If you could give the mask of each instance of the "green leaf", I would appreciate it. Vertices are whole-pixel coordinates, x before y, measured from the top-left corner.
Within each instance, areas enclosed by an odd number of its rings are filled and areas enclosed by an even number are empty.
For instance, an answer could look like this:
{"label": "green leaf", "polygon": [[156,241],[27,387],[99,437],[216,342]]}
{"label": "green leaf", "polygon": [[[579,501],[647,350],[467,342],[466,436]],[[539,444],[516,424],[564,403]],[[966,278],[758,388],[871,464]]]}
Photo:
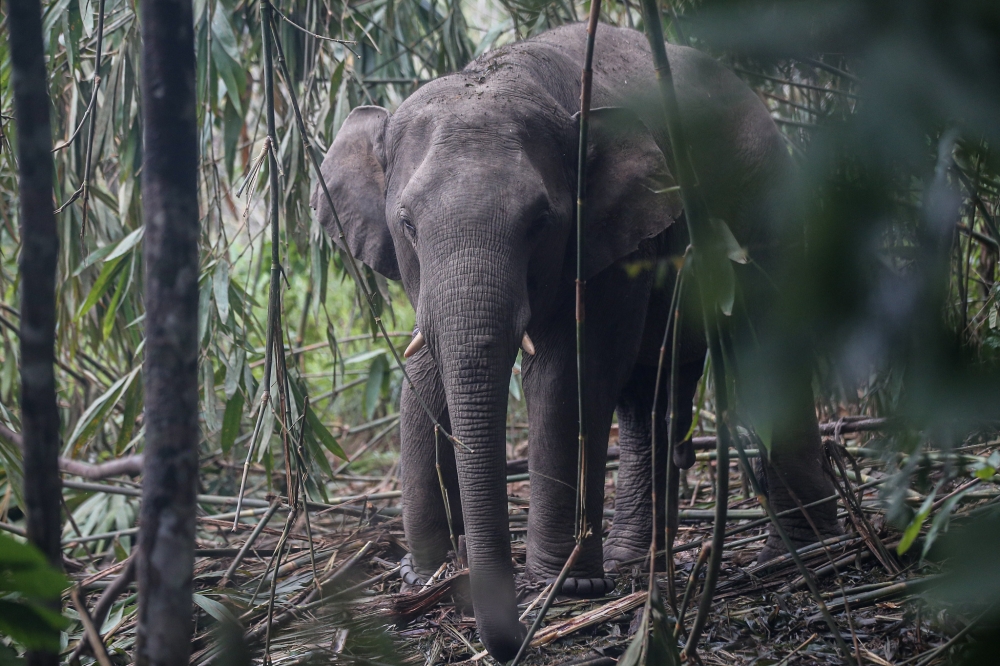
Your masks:
{"label": "green leaf", "polygon": [[926,557],[931,547],[939,535],[947,531],[951,516],[955,507],[964,495],[971,487],[947,499],[934,517],[932,521],[931,525],[925,538],[921,558]]}
{"label": "green leaf", "polygon": [[673,635],[672,624],[660,598],[658,587],[654,585],[643,611],[643,620],[639,630],[626,651],[618,661],[618,666],[680,666],[681,662],[678,647]]}
{"label": "green leaf", "polygon": [[236,45],[235,36],[222,8],[214,12],[212,27],[213,38],[211,51],[213,65],[225,84],[227,91],[227,96],[236,109],[238,114],[242,115],[242,104],[241,97],[246,87],[246,73],[239,63],[240,58]]}
{"label": "green leaf", "polygon": [[[318,466],[325,477],[328,478],[333,476],[334,472],[327,458],[316,437],[305,437],[304,441],[306,445],[303,453],[308,455],[308,461],[314,463]],[[303,426],[308,428],[307,424]]]}
{"label": "green leaf", "polygon": [[224,393],[228,401],[236,392],[241,378],[245,361],[245,351],[241,346],[234,345],[231,351],[230,357],[226,362],[226,374],[224,384]]}
{"label": "green leaf", "polygon": [[209,319],[211,308],[212,280],[204,279],[201,284],[199,292],[199,311],[198,315],[199,329],[199,340],[203,341],[208,330]]}
{"label": "green leaf", "polygon": [[375,411],[380,401],[382,392],[383,380],[388,372],[388,364],[385,355],[383,354],[377,356],[372,360],[366,385],[364,400],[365,412],[368,420],[372,419]]}
{"label": "green leaf", "polygon": [[239,624],[238,618],[223,604],[202,594],[194,593],[193,598],[194,603],[216,620],[222,622],[230,622]]}
{"label": "green leaf", "polygon": [[227,456],[239,432],[245,400],[242,393],[237,390],[227,402],[223,418],[220,436],[220,445],[223,453]]}
{"label": "green leaf", "polygon": [[26,660],[17,656],[16,650],[6,645],[0,644],[0,666],[25,666]]}
{"label": "green leaf", "polygon": [[83,303],[74,317],[74,322],[78,322],[105,294],[109,287],[111,282],[123,264],[123,257],[119,257],[104,263],[102,270]]}
{"label": "green leaf", "polygon": [[901,555],[907,552],[917,537],[923,524],[930,512],[936,493],[936,488],[924,500],[919,510],[905,530],[901,539],[897,547],[897,553]]}
{"label": "green leaf", "polygon": [[982,480],[990,480],[996,474],[996,470],[994,467],[987,465],[975,471],[975,476]]}
{"label": "green leaf", "polygon": [[377,357],[381,355],[385,355],[388,351],[384,348],[378,348],[349,357],[343,361],[343,365],[350,365],[364,362]]}
{"label": "green leaf", "polygon": [[115,455],[121,455],[133,436],[136,420],[142,410],[143,404],[143,385],[141,381],[132,381],[125,395],[125,402],[122,419],[122,425],[119,431],[119,436],[115,445]]}
{"label": "green leaf", "polygon": [[[23,494],[23,454],[19,447],[3,438],[0,438],[0,463],[6,475],[17,506],[25,506]],[[12,366],[17,365],[11,362]]]}
{"label": "green leaf", "polygon": [[312,408],[307,411],[307,421],[310,429],[328,451],[337,457],[346,461],[348,457],[337,441],[321,421]]}
{"label": "green leaf", "polygon": [[229,284],[230,280],[229,271],[229,264],[225,261],[220,261],[214,273],[213,280],[213,285],[215,300],[221,321],[225,322],[228,320],[230,308],[229,297]]}
{"label": "green leaf", "polygon": [[[270,446],[274,431],[275,420],[274,406],[276,401],[276,397],[272,397],[264,409],[260,434],[260,440],[257,446],[257,462],[262,462],[266,465],[270,464],[267,457],[270,451]],[[273,392],[271,396],[276,396]]]}
{"label": "green leaf", "polygon": [[129,273],[123,270],[120,274],[112,299],[105,313],[102,324],[102,340],[107,341],[115,322],[116,315],[124,293],[126,292]]}
{"label": "green leaf", "polygon": [[516,401],[520,402],[522,398],[522,394],[520,384],[516,373],[512,372],[509,383],[509,393]]}
{"label": "green leaf", "polygon": [[58,651],[60,647],[60,629],[69,622],[58,623],[56,618],[63,617],[34,604],[18,603],[6,600],[0,600],[0,634],[7,636],[28,649],[52,651]]}
{"label": "green leaf", "polygon": [[749,256],[746,250],[740,246],[737,240],[728,226],[723,220],[713,217],[712,221],[715,233],[724,246],[727,256],[731,261],[741,264],[746,264],[749,260]]}
{"label": "green leaf", "polygon": [[137,366],[129,374],[115,382],[107,391],[95,400],[91,404],[80,418],[64,449],[65,454],[72,455],[90,439],[106,419],[108,414],[141,371],[141,366]]}
{"label": "green leaf", "polygon": [[49,565],[40,551],[31,544],[21,543],[5,534],[0,534],[0,591],[18,593],[22,598],[16,600],[6,599],[0,600],[0,634],[8,636],[28,649],[59,649],[59,630],[69,624],[64,617],[35,603],[37,601],[57,599],[69,585],[68,578]]}
{"label": "green leaf", "polygon": [[106,257],[105,261],[110,261],[119,257],[123,256],[139,243],[143,239],[145,227],[143,225],[126,236],[116,244],[113,251]]}
{"label": "green leaf", "polygon": [[221,428],[218,418],[218,413],[215,388],[214,366],[210,357],[203,362],[201,370],[202,374],[203,391],[202,400],[202,413],[203,413],[207,430],[213,433]]}
{"label": "green leaf", "polygon": [[87,268],[96,263],[105,259],[116,248],[116,244],[109,244],[98,249],[93,252],[79,264],[72,274],[72,277],[77,277]]}
{"label": "green leaf", "polygon": [[719,290],[717,295],[718,299],[718,304],[721,311],[727,317],[731,315],[735,300],[736,288],[735,272],[729,262],[724,262],[719,264],[720,268],[718,276],[719,280],[718,284]]}

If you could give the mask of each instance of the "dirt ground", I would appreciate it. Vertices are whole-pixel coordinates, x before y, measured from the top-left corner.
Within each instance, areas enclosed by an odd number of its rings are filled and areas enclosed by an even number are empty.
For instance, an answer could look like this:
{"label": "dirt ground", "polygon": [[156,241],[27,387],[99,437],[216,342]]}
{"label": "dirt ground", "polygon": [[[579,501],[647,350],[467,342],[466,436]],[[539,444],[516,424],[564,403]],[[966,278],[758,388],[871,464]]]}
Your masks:
{"label": "dirt ground", "polygon": [[[455,606],[467,579],[452,563],[424,589],[402,593],[396,568],[406,549],[399,511],[394,442],[385,442],[387,453],[370,461],[364,473],[346,472],[337,478],[338,496],[325,505],[311,505],[308,516],[279,507],[232,572],[225,575],[267,509],[250,507],[234,533],[231,518],[200,518],[196,570],[196,634],[192,664],[238,664],[250,657],[275,664],[322,663],[404,663],[411,664],[494,663],[478,642],[474,620]],[[841,442],[857,461],[854,473],[867,488],[846,480],[862,511],[840,509],[846,529],[841,539],[802,552],[802,559],[816,577],[820,594],[847,644],[862,656],[860,663],[900,666],[945,663],[951,638],[970,619],[950,610],[927,606],[920,600],[921,580],[934,572],[934,566],[895,555],[900,533],[887,525],[877,482],[889,470],[865,436]],[[844,663],[835,641],[795,563],[786,556],[761,566],[754,563],[768,526],[756,498],[747,498],[736,462],[730,467],[729,528],[718,584],[696,658],[703,663],[733,666]],[[623,653],[642,623],[648,578],[638,568],[620,577],[614,594],[598,599],[557,598],[549,610],[524,664],[612,664]],[[682,488],[681,523],[675,546],[675,589],[683,597],[703,543],[711,539],[714,465],[711,451],[701,451]],[[113,607],[102,628],[112,661],[127,664],[135,636],[134,595],[125,594]],[[513,557],[522,572],[525,558],[524,534],[529,482],[515,479],[509,486]],[[106,561],[75,573],[92,606],[123,567]],[[693,623],[703,571],[699,569],[683,621],[684,635]],[[996,500],[994,494],[967,492],[959,512]],[[613,508],[616,461],[610,461],[607,476],[607,509]],[[527,445],[514,430],[508,456],[523,459]],[[205,473],[224,478],[235,470],[208,460]],[[989,451],[988,443],[965,448],[970,456]],[[662,596],[667,600],[666,574],[656,576]],[[965,482],[961,477],[940,492],[942,497]],[[280,550],[278,581],[269,574]],[[525,618],[530,624],[540,604],[535,603]],[[911,489],[911,504],[922,496]]]}

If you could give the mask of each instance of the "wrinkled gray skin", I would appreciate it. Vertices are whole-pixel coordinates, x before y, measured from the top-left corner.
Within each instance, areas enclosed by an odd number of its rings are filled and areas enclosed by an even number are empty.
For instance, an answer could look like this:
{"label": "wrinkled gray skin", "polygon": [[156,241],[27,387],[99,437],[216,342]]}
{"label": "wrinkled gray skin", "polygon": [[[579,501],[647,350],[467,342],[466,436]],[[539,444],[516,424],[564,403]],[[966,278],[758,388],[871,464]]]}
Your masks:
{"label": "wrinkled gray skin", "polygon": [[[538,352],[524,358],[522,370],[529,417],[531,497],[528,527],[527,574],[544,580],[556,576],[574,547],[574,489],[577,464],[577,409],[574,322],[575,227],[574,218],[580,80],[586,37],[584,25],[570,25],[486,54],[461,71],[430,82],[406,100],[392,116],[379,107],[357,107],[344,122],[323,164],[323,173],[347,235],[342,240],[320,189],[312,200],[327,231],[365,263],[389,279],[402,279],[427,345],[406,364],[415,386],[404,385],[401,402],[403,518],[416,572],[430,575],[452,547],[435,465],[435,436],[414,390],[462,446],[440,439],[437,452],[448,489],[455,534],[466,534],[473,604],[481,639],[492,656],[504,661],[515,654],[526,631],[517,619],[505,486],[505,424],[509,375],[525,330]],[[647,41],[642,33],[601,25],[596,42],[585,227],[586,337],[587,518],[593,530],[563,592],[599,594],[606,590],[605,569],[647,552],[651,532],[650,413],[656,362],[674,277],[655,289],[653,270],[626,273],[625,266],[682,254],[688,241],[677,194],[660,191],[673,184],[664,151],[669,150]],[[698,51],[667,45],[681,108],[691,134],[696,170],[713,215],[726,220],[756,261],[766,261],[766,198],[788,160],[781,138],[762,102],[731,73]],[[788,481],[804,504],[832,493],[819,465],[819,438],[806,377],[798,428],[774,434],[774,450]],[[622,453],[614,524],[602,551],[601,532],[607,439],[615,408],[619,415]],[[706,349],[694,326],[684,333],[679,374],[680,433],[688,429],[692,399]],[[811,512],[822,532],[837,532],[832,504]],[[775,510],[794,507],[783,482],[770,482]],[[816,539],[800,518],[785,524],[798,541]],[[676,462],[685,468],[694,462],[690,444],[678,451]]]}

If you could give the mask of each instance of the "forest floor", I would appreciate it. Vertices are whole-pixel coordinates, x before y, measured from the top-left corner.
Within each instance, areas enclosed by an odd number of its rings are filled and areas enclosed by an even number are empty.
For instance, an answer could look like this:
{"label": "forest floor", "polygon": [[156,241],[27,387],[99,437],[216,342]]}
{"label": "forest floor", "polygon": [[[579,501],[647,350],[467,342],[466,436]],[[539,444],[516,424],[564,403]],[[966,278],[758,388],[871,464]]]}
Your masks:
{"label": "forest floor", "polygon": [[[457,609],[451,594],[462,589],[466,574],[449,564],[424,590],[401,592],[397,563],[406,550],[398,503],[397,464],[393,455],[385,453],[362,474],[337,476],[339,496],[328,504],[311,506],[308,517],[279,506],[235,568],[234,559],[274,500],[259,490],[248,498],[238,529],[233,531],[233,513],[199,517],[195,572],[196,602],[192,664],[235,666],[251,658],[281,665],[308,663],[494,663],[478,642],[474,619]],[[944,664],[955,637],[972,618],[922,601],[923,579],[935,574],[934,565],[919,563],[920,539],[903,559],[895,554],[901,534],[887,525],[878,482],[887,475],[885,460],[871,444],[855,439],[839,450],[852,453],[846,483],[861,510],[848,512],[840,501],[845,535],[821,548],[803,549],[801,558],[818,579],[819,591],[847,643],[863,657],[858,663],[898,666]],[[768,526],[756,498],[747,498],[735,461],[730,470],[729,527],[718,585],[697,655],[704,664],[746,665],[835,664],[845,663],[811,593],[807,590],[793,561],[787,555],[762,566],[755,563]],[[524,664],[614,664],[641,625],[648,578],[636,571],[620,577],[615,593],[600,599],[558,598],[549,610]],[[675,555],[677,596],[683,595],[702,546],[711,536],[713,452],[703,450],[695,467],[688,472]],[[112,662],[128,663],[135,637],[134,590],[115,602],[101,629]],[[74,572],[90,608],[126,565],[110,556]],[[525,562],[524,534],[529,484],[514,474],[509,485],[513,556],[521,572]],[[999,497],[965,476],[940,488],[923,532],[946,497],[962,493],[956,516]],[[997,446],[995,441],[964,447],[960,454],[981,461]],[[207,462],[205,474],[239,475],[233,466]],[[616,461],[610,461],[607,508],[612,509]],[[510,445],[509,457],[524,458],[526,442]],[[683,620],[689,630],[698,605],[695,596]],[[909,488],[909,504],[919,506],[925,498]],[[269,574],[281,549],[277,583]],[[657,576],[666,599],[666,577]],[[538,608],[533,605],[526,619],[530,624]],[[71,637],[68,653],[82,636]],[[264,470],[253,469],[260,482]]]}

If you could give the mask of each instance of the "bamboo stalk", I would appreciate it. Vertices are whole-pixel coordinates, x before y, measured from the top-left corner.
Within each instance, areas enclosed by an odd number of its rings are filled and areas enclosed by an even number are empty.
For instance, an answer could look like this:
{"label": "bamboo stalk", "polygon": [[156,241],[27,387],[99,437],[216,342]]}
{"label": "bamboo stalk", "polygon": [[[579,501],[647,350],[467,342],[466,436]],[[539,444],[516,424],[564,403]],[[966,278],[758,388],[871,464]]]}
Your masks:
{"label": "bamboo stalk", "polygon": [[585,237],[586,187],[588,150],[588,135],[592,88],[594,47],[600,14],[601,0],[592,0],[588,22],[584,64],[581,76],[576,201],[576,265],[575,288],[575,329],[578,421],[578,454],[576,520],[576,537],[579,544],[586,529],[586,480],[587,476],[586,459],[586,427],[584,398],[585,392],[585,298],[586,284],[584,277],[583,257]]}
{"label": "bamboo stalk", "polygon": [[252,531],[224,575],[219,584],[219,587],[225,588],[239,566],[246,554],[248,552],[271,518],[281,505],[280,498],[275,498],[265,513]]}
{"label": "bamboo stalk", "polygon": [[[85,237],[89,207],[89,185],[91,176],[92,164],[93,144],[95,136],[97,113],[91,113],[84,169],[84,179],[81,187],[83,200],[82,204],[81,239]],[[94,89],[92,93],[95,104],[101,81],[100,72],[103,45],[105,10],[105,0],[100,0],[98,10],[98,18],[94,81],[93,82]]]}
{"label": "bamboo stalk", "polygon": [[[372,501],[390,499],[396,499],[401,497],[401,491],[386,491],[379,493],[374,493],[330,498],[329,503],[324,503],[309,501],[306,506],[313,510],[328,510],[333,509],[341,505],[361,501]],[[93,492],[100,492],[137,497],[141,496],[141,491],[136,488],[132,488],[85,482],[65,481],[63,485],[67,488]],[[196,502],[200,504],[219,505],[237,504],[239,498],[234,496],[202,495],[197,495]],[[243,506],[258,508],[266,508],[271,504],[266,500],[254,498],[245,498],[241,501]]]}

